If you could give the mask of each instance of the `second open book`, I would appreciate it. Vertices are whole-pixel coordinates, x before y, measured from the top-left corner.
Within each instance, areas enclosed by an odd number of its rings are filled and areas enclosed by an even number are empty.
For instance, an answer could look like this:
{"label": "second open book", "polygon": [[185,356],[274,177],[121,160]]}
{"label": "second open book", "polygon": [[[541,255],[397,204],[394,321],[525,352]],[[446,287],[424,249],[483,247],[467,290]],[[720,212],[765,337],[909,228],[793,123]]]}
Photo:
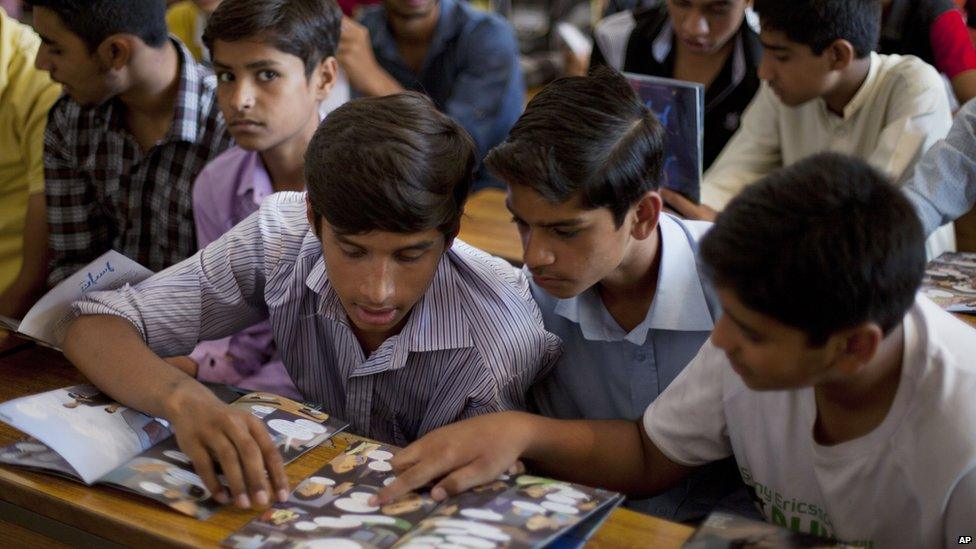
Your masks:
{"label": "second open book", "polygon": [[[152,417],[114,402],[91,385],[79,385],[21,398],[0,404],[0,419],[34,438],[0,448],[0,462],[47,471],[91,484],[106,484],[156,500],[182,513],[201,519],[207,518],[220,507],[195,473],[188,457],[180,451],[166,420]],[[286,464],[346,428],[347,424],[309,406],[270,393],[251,393],[242,396],[224,387],[218,387],[215,394],[236,408],[247,411],[263,420]]]}
{"label": "second open book", "polygon": [[422,547],[521,548],[547,546],[564,548],[579,546],[623,498],[617,493],[529,475],[503,476],[493,482],[437,503],[426,492],[412,493],[384,506],[370,506],[370,498],[395,479],[389,461],[398,449],[372,442],[361,442],[352,446],[298,486],[287,502],[276,504],[224,541],[224,546],[238,548],[274,547],[279,548],[318,547],[366,549],[396,547],[417,549]]}

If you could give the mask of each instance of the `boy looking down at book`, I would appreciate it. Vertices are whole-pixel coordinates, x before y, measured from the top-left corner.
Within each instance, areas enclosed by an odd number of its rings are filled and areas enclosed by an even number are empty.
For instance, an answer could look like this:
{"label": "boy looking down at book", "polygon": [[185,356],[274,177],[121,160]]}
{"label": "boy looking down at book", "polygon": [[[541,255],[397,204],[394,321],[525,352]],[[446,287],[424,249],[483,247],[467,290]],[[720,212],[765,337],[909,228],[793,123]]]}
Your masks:
{"label": "boy looking down at book", "polygon": [[177,40],[168,38],[162,2],[119,0],[29,0],[34,7],[34,25],[43,42],[34,63],[62,85],[66,94],[52,106],[46,127],[44,161],[51,262],[48,284],[53,286],[108,250],[115,250],[156,272],[191,256],[197,250],[191,207],[191,185],[206,163],[228,147],[231,140],[215,100],[215,80]]}
{"label": "boy looking down at book", "polygon": [[[236,144],[208,164],[198,176],[193,186],[193,208],[198,246],[204,248],[258,209],[261,202],[275,191],[304,191],[303,155],[319,123],[318,111],[335,81],[338,68],[335,56],[342,14],[334,0],[226,0],[211,15],[205,35],[217,77],[217,101]],[[189,356],[168,359],[199,379],[300,398],[282,363],[272,337],[270,323],[264,321],[228,338],[200,343]]]}
{"label": "boy looking down at book", "polygon": [[[659,191],[664,153],[664,130],[652,112],[644,106],[623,76],[606,67],[595,69],[590,76],[559,79],[548,86],[531,101],[506,140],[489,154],[485,164],[494,175],[508,184],[507,206],[519,228],[533,295],[541,310],[545,325],[563,341],[564,352],[548,376],[533,388],[534,409],[547,416],[565,419],[637,419],[697,353],[711,331],[720,309],[716,298],[699,273],[695,258],[698,240],[711,224],[681,220],[663,212]],[[633,502],[639,509],[672,519],[685,520],[703,517],[723,494],[741,486],[734,467],[711,467],[670,492],[645,502]]]}
{"label": "boy looking down at book", "polygon": [[972,361],[976,348],[972,329],[917,293],[925,265],[922,229],[907,199],[879,173],[861,161],[831,153],[814,156],[756,182],[732,201],[700,243],[704,268],[715,285],[724,310],[708,343],[638,421],[562,421],[514,412],[485,416],[439,429],[409,446],[392,460],[398,480],[380,494],[380,502],[439,478],[431,493],[437,498],[492,480],[518,458],[556,478],[638,494],[655,494],[671,486],[699,466],[734,455],[759,509],[769,521],[801,531],[877,547],[933,547],[953,544],[972,527],[976,498],[976,399],[976,367]]}
{"label": "boy looking down at book", "polygon": [[441,425],[478,414],[524,407],[527,389],[558,355],[558,338],[545,331],[522,272],[455,239],[476,163],[474,145],[463,129],[422,96],[413,92],[353,101],[332,112],[313,137],[305,156],[307,195],[281,192],[265,200],[257,212],[189,259],[130,288],[91,294],[75,305],[82,316],[69,328],[64,348],[67,356],[100,388],[124,404],[170,421],[178,443],[218,501],[228,501],[214,474],[213,460],[218,460],[238,506],[268,503],[270,493],[285,501],[288,488],[279,457],[256,417],[232,411],[196,380],[158,357],[188,353],[200,340],[226,337],[267,317],[291,381],[305,399],[323,404],[326,411],[349,422],[352,432],[401,446]]}
{"label": "boy looking down at book", "polygon": [[[740,128],[704,176],[699,206],[665,189],[664,198],[682,214],[694,219],[712,219],[729,201],[750,184],[773,171],[819,152],[834,151],[860,157],[896,181],[909,172],[921,155],[948,132],[951,122],[950,107],[944,84],[936,70],[916,57],[874,54],[880,34],[881,0],[757,0],[754,5],[763,25],[760,37],[764,50],[758,73],[764,83],[744,114]],[[954,249],[954,234],[949,226],[932,242],[932,253]]]}

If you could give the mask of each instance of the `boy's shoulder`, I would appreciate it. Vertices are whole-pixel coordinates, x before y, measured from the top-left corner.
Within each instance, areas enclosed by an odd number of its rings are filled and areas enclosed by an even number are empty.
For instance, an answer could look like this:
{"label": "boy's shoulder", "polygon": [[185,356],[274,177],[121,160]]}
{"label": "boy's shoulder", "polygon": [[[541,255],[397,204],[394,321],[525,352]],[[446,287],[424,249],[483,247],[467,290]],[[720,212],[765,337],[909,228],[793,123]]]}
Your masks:
{"label": "boy's shoulder", "polygon": [[242,178],[246,176],[245,169],[247,164],[253,162],[255,153],[243,149],[235,145],[220,153],[206,164],[197,176],[193,186],[194,208],[198,208],[198,203],[208,203],[220,196],[227,196],[231,193],[235,193],[242,182]]}
{"label": "boy's shoulder", "polygon": [[895,93],[899,92],[907,94],[916,94],[921,91],[944,90],[944,85],[941,77],[935,68],[918,57],[911,55],[885,54],[872,54],[879,64],[879,78],[884,81],[889,82]]}

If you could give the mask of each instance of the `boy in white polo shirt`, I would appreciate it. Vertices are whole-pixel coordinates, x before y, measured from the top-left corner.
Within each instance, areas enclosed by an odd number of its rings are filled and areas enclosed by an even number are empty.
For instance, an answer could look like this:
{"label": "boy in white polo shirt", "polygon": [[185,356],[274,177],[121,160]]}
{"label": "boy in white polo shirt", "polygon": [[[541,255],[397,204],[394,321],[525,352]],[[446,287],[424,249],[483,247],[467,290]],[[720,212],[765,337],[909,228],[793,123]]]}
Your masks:
{"label": "boy in white polo shirt", "polygon": [[876,547],[930,547],[956,544],[960,536],[972,535],[976,505],[976,369],[976,331],[916,294],[924,270],[923,233],[910,204],[884,177],[863,162],[836,154],[821,154],[797,163],[754,184],[732,201],[700,244],[704,267],[715,284],[724,309],[709,342],[638,421],[561,421],[517,413],[504,413],[455,424],[429,434],[400,453],[393,462],[399,480],[379,496],[380,501],[448,474],[432,490],[436,499],[491,479],[519,458],[550,475],[636,494],[659,493],[705,463],[734,455],[762,513],[769,521],[800,531]]}

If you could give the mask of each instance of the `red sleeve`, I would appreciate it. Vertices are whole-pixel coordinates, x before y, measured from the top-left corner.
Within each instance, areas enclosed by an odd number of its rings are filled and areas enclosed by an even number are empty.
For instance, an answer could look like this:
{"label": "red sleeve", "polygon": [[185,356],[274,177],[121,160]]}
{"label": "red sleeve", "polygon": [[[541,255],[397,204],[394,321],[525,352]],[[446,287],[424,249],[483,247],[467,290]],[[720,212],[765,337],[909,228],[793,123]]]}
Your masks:
{"label": "red sleeve", "polygon": [[936,68],[950,79],[965,71],[976,69],[976,50],[970,36],[961,12],[954,8],[942,14],[934,22],[930,30],[930,39]]}

